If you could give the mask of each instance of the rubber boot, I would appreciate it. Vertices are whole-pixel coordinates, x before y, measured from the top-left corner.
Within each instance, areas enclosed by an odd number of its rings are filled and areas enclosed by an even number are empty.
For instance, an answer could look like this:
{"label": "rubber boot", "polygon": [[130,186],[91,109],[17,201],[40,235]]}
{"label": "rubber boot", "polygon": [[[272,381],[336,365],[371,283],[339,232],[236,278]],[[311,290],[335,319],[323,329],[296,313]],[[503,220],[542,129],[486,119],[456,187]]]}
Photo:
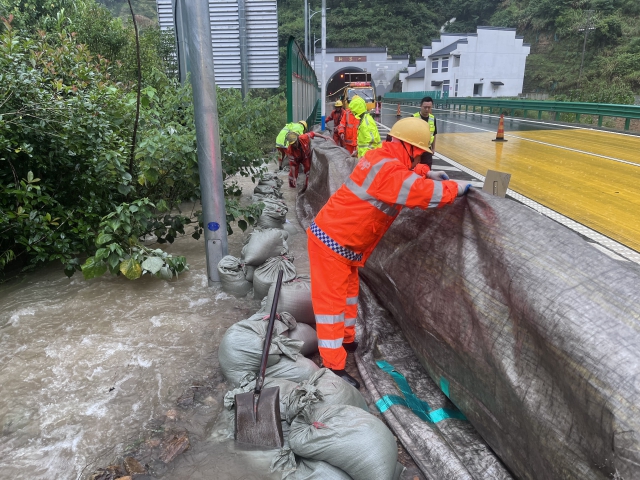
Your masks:
{"label": "rubber boot", "polygon": [[358,346],[358,342],[356,341],[349,343],[343,343],[343,347],[346,351],[350,353],[354,353],[357,350]]}
{"label": "rubber boot", "polygon": [[330,369],[332,372],[349,384],[359,390],[360,386],[360,385],[358,381],[350,375],[343,369],[342,370],[338,370]]}

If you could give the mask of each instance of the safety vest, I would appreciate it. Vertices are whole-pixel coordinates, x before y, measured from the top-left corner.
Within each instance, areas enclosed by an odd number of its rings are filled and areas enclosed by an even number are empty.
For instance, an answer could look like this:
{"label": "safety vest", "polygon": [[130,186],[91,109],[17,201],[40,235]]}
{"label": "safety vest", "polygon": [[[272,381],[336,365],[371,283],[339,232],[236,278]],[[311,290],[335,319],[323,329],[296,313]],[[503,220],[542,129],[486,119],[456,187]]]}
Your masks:
{"label": "safety vest", "polygon": [[381,147],[381,142],[379,132],[376,124],[370,114],[364,113],[361,118],[358,130],[357,142],[358,146],[358,157],[363,156],[366,152]]}
{"label": "safety vest", "polygon": [[345,135],[344,141],[345,147],[351,154],[357,148],[358,142],[358,127],[361,121],[351,111],[347,109],[341,119],[340,126],[338,132]]}
{"label": "safety vest", "polygon": [[304,126],[299,123],[289,123],[281,130],[276,139],[276,147],[283,148],[287,148],[288,144],[286,141],[286,134],[292,131],[300,135],[304,133]]}
{"label": "safety vest", "polygon": [[457,184],[453,181],[433,181],[410,170],[411,159],[401,143],[384,142],[381,147],[366,152],[343,185],[331,197],[315,218],[310,230],[312,240],[322,243],[333,252],[335,257],[346,263],[361,267],[404,206],[411,208],[436,208],[453,202],[457,195]]}
{"label": "safety vest", "polygon": [[[428,121],[430,132],[430,138],[429,146],[430,148],[435,139],[435,119],[434,115],[430,114],[429,113]],[[419,118],[423,118],[420,113],[421,112],[417,112],[412,116]]]}

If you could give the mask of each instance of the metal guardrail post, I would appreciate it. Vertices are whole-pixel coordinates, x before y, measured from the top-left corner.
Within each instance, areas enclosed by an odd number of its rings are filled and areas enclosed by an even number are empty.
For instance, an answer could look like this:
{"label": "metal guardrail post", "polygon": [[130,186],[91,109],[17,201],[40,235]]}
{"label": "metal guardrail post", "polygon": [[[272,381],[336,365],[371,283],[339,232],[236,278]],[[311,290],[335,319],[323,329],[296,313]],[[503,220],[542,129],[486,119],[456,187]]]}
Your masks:
{"label": "metal guardrail post", "polygon": [[221,160],[218,116],[208,0],[189,0],[183,3],[183,15],[187,28],[186,33],[189,50],[189,62],[193,95],[201,192],[201,200],[203,211],[204,235],[208,278],[210,286],[220,281],[217,266],[219,262],[228,252],[226,215]]}
{"label": "metal guardrail post", "polygon": [[245,0],[237,0],[238,6],[239,32],[241,79],[241,93],[243,100],[248,96],[249,86],[248,57],[246,18],[246,9]]}

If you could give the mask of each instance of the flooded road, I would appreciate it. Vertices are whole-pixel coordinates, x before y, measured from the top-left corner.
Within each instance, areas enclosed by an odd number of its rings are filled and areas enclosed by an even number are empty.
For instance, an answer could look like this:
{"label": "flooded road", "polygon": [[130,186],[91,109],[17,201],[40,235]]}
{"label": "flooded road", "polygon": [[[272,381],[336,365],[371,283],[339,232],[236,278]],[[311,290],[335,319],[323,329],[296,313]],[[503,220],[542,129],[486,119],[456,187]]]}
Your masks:
{"label": "flooded road", "polygon": [[[108,275],[87,281],[78,273],[70,279],[65,278],[60,265],[53,265],[0,287],[0,478],[61,479],[83,478],[96,468],[106,466],[127,451],[137,448],[154,430],[187,429],[193,447],[186,461],[198,462],[201,455],[216,455],[211,450],[205,451],[201,440],[218,438],[217,445],[229,434],[228,413],[222,413],[222,397],[227,390],[217,365],[217,347],[222,336],[230,325],[253,314],[261,304],[250,295],[238,300],[215,288],[208,288],[203,243],[188,236],[179,239],[165,249],[171,253],[186,256],[191,270],[170,283],[147,276],[135,281]],[[176,400],[185,392],[200,388],[202,393],[188,409],[177,407]],[[243,238],[241,231],[229,237],[229,254],[239,256]],[[306,248],[306,237],[299,226],[298,233],[289,238],[293,251]],[[285,185],[283,191],[290,208],[288,220],[297,224],[293,207],[294,195]],[[217,449],[219,455],[233,461],[223,441]],[[299,273],[309,272],[302,257],[296,264]],[[171,478],[200,478],[185,472],[172,474]],[[168,467],[156,466],[155,473],[162,477]],[[250,194],[253,187],[246,183],[245,193]]]}

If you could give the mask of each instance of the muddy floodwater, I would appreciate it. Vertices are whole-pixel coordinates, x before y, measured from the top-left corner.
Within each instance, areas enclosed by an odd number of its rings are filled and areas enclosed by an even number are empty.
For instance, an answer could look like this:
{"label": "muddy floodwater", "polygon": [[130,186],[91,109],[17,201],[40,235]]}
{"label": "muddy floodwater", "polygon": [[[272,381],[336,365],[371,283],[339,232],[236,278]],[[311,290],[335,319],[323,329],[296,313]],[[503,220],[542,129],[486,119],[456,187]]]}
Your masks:
{"label": "muddy floodwater", "polygon": [[[167,252],[186,256],[192,269],[177,280],[168,282],[147,276],[135,281],[108,275],[88,281],[78,274],[67,280],[58,264],[50,266],[0,287],[0,478],[61,479],[83,478],[96,468],[108,465],[124,453],[141,447],[157,431],[188,430],[191,448],[168,465],[152,464],[156,476],[175,479],[204,478],[279,478],[279,474],[270,476],[266,470],[271,459],[270,455],[237,450],[232,440],[231,414],[222,408],[222,396],[227,391],[217,364],[217,347],[223,334],[230,325],[254,313],[261,305],[251,295],[239,300],[207,285],[203,242],[186,236],[166,248]],[[292,222],[290,244],[299,273],[308,273],[308,262],[304,255],[306,236],[294,217],[294,193],[284,184],[283,188],[290,211],[287,218]],[[239,257],[243,236],[237,228],[236,233],[229,237],[229,253]],[[175,402],[186,392],[195,392],[194,400],[185,409]],[[245,182],[247,194],[253,186]]]}

